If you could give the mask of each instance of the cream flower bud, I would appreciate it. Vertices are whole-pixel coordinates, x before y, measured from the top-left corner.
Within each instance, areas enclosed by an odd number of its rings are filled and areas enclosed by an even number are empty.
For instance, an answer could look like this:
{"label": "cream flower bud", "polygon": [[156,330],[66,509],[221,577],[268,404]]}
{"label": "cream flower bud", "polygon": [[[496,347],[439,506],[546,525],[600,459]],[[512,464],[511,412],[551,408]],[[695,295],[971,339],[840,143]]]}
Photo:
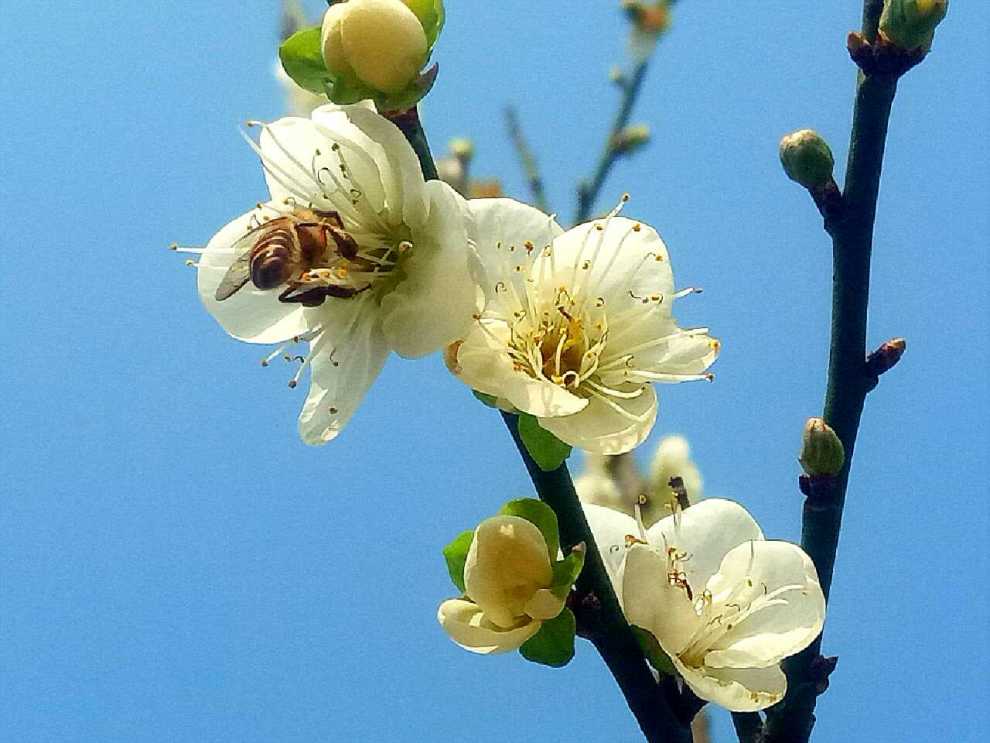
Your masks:
{"label": "cream flower bud", "polygon": [[886,0],[879,23],[879,30],[886,39],[898,47],[908,51],[920,48],[927,50],[931,47],[936,26],[947,16],[948,0]]}
{"label": "cream flower bud", "polygon": [[553,591],[553,570],[546,540],[538,528],[528,520],[517,516],[501,515],[484,520],[476,529],[464,566],[465,598],[447,600],[438,608],[439,623],[456,643],[469,650],[483,654],[505,652],[517,649],[538,632],[543,622],[559,615],[564,607],[564,600]]}
{"label": "cream flower bud", "polygon": [[808,128],[790,133],[781,139],[779,149],[780,159],[787,177],[810,189],[823,186],[831,180],[834,166],[834,158],[828,145],[818,133]]}
{"label": "cream flower bud", "polygon": [[845,461],[844,446],[832,428],[827,425],[821,418],[809,418],[805,425],[802,437],[802,447],[799,460],[805,472],[810,476],[829,476],[836,475],[843,467]]}
{"label": "cream flower bud", "polygon": [[417,15],[400,0],[348,0],[336,3],[328,9],[324,17],[322,31],[322,46],[324,61],[329,71],[339,77],[356,80],[387,95],[402,92],[419,74],[427,59],[428,47],[427,36]]}

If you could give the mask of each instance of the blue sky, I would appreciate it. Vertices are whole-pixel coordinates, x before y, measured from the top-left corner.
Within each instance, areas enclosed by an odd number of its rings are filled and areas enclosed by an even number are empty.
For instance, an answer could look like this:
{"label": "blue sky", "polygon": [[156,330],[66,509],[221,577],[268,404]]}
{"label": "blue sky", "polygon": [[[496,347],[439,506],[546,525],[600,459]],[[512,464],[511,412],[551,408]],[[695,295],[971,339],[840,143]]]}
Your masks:
{"label": "blue sky", "polygon": [[[0,443],[0,739],[14,741],[197,741],[431,740],[455,733],[478,741],[632,739],[635,725],[597,656],[584,643],[569,668],[553,672],[510,656],[482,659],[455,648],[435,624],[436,604],[452,593],[440,553],[443,543],[530,488],[501,423],[432,359],[415,363],[392,360],[344,436],[324,449],[306,448],[294,433],[303,390],[287,390],[287,370],[258,366],[265,350],[231,341],[197,303],[194,273],[163,248],[173,240],[198,243],[265,195],[261,170],[235,129],[243,119],[277,117],[283,100],[271,74],[278,15],[275,2],[100,3],[4,0],[0,52],[4,129],[0,142],[0,193],[5,203]],[[909,351],[868,400],[850,491],[826,635],[826,652],[841,657],[831,688],[819,703],[818,740],[982,740],[990,720],[979,700],[987,688],[987,413],[988,55],[990,5],[957,2],[939,32],[934,54],[902,82],[894,109],[879,211],[869,338],[875,343],[903,334]],[[678,284],[704,286],[705,294],[680,303],[683,324],[706,324],[724,341],[715,383],[662,388],[660,421],[643,459],[662,433],[688,435],[711,494],[741,500],[775,538],[799,537],[796,451],[802,422],[820,410],[827,348],[830,250],[811,200],[780,173],[775,144],[786,131],[812,125],[831,141],[838,162],[845,162],[854,76],[843,38],[859,22],[859,0],[710,3],[682,0],[673,31],[660,47],[635,118],[652,124],[655,140],[640,156],[619,166],[606,186],[602,206],[630,191],[628,213],[658,226],[669,246]],[[572,214],[575,182],[592,168],[617,100],[606,73],[624,54],[624,23],[613,2],[589,3],[449,2],[449,23],[436,55],[442,73],[423,114],[435,149],[457,134],[477,141],[476,173],[501,177],[509,194],[526,195],[500,116],[503,104],[516,102],[560,214]]]}

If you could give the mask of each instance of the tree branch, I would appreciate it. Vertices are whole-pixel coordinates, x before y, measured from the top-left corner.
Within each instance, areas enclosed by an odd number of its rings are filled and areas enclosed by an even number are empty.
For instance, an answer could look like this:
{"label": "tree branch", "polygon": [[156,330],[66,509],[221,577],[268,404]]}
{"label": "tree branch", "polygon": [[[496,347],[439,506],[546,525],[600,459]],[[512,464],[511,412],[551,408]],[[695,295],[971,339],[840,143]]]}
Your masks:
{"label": "tree branch", "polygon": [[733,712],[731,716],[736,734],[740,743],[762,743],[763,739],[763,721],[759,713],[753,712],[747,713]]}
{"label": "tree branch", "polygon": [[638,60],[629,79],[622,84],[622,99],[597,167],[590,181],[582,182],[578,189],[578,204],[574,224],[581,224],[589,219],[602,187],[612,167],[622,152],[613,145],[628,123],[646,75],[649,59]]}
{"label": "tree branch", "polygon": [[546,214],[550,211],[538,165],[524,134],[516,111],[514,107],[510,106],[505,109],[505,114],[508,132],[515,148],[533,199],[533,205]]}
{"label": "tree branch", "polygon": [[[804,501],[801,545],[815,563],[826,599],[830,590],[851,464],[866,395],[876,386],[877,378],[865,364],[871,252],[877,201],[889,118],[898,80],[898,74],[860,74],[858,80],[841,217],[830,225],[833,242],[833,301],[830,354],[824,418],[842,440],[846,455],[844,468],[832,483]],[[817,697],[824,690],[835,659],[821,659],[821,636],[806,649],[783,664],[788,677],[788,691],[783,701],[767,711],[766,743],[803,743],[809,739],[814,722],[814,710]],[[883,0],[864,0],[862,37],[871,44],[877,41],[877,27]]]}
{"label": "tree branch", "polygon": [[568,549],[583,541],[587,548],[585,564],[575,586],[579,602],[588,610],[581,617],[593,616],[593,626],[584,633],[596,647],[617,682],[647,741],[653,742],[686,743],[692,739],[688,725],[680,721],[654,679],[638,643],[623,614],[573,486],[566,463],[551,472],[542,471],[529,455],[518,433],[518,416],[503,413],[503,419],[519,451],[539,497],[550,506],[558,516],[562,548]]}

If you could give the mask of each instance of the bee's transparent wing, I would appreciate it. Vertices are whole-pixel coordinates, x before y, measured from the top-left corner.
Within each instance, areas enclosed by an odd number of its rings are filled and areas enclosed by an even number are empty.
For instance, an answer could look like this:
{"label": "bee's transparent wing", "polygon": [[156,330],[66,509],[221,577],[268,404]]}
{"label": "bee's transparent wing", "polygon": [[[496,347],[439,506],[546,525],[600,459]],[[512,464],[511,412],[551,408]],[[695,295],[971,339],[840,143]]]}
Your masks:
{"label": "bee's transparent wing", "polygon": [[255,227],[239,238],[230,249],[237,256],[227,270],[216,290],[215,299],[222,302],[232,296],[246,284],[251,279],[251,260],[254,244],[256,243],[260,227]]}

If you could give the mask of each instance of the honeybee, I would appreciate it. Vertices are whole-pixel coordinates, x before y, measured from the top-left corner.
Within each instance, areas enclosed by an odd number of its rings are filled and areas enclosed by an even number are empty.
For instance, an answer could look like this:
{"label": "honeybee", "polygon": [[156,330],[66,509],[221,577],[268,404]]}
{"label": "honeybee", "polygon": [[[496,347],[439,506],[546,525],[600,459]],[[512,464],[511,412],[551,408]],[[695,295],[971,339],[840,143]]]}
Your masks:
{"label": "honeybee", "polygon": [[280,302],[299,303],[309,307],[318,306],[328,297],[349,298],[365,289],[333,284],[325,279],[331,267],[357,258],[358,246],[355,240],[344,231],[342,220],[337,212],[296,207],[292,212],[263,222],[250,230],[234,244],[234,252],[240,252],[225,274],[215,292],[216,301],[225,301],[250,281],[258,289],[265,290],[286,287],[278,296]]}

